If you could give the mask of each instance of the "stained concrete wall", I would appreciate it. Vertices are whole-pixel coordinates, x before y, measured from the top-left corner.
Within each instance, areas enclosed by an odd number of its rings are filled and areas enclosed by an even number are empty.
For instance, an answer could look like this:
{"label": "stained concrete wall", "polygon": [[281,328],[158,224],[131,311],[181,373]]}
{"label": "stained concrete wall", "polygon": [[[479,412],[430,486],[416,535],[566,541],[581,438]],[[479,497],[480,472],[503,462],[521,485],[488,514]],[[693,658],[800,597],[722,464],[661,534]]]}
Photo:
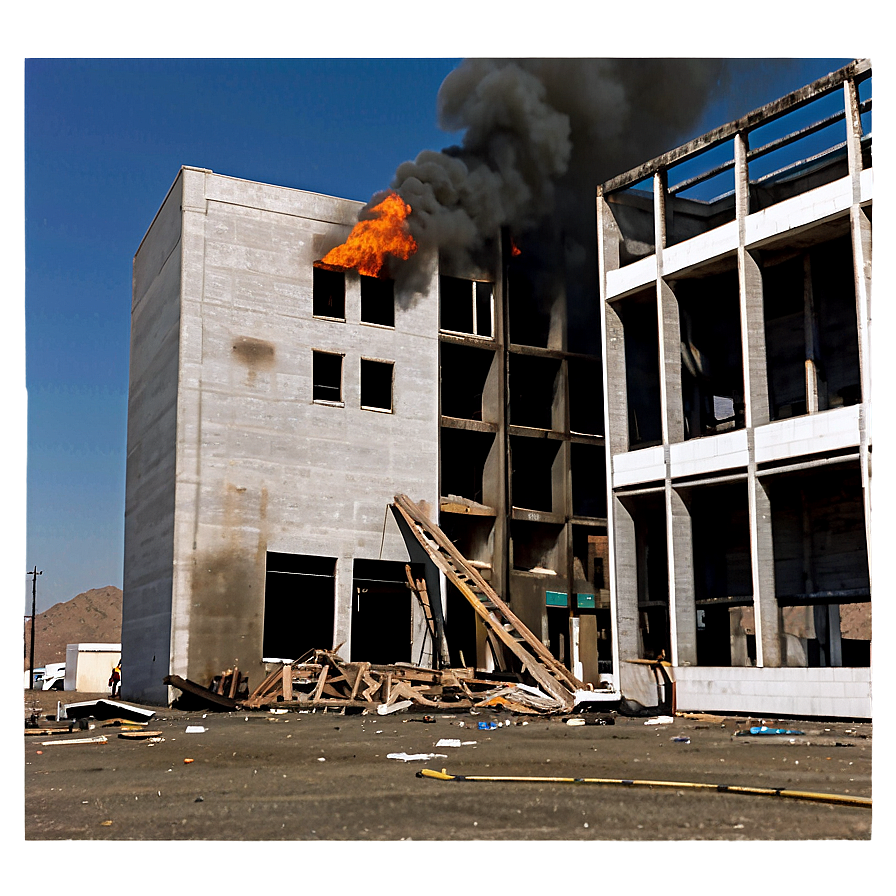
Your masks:
{"label": "stained concrete wall", "polygon": [[172,611],[171,597],[174,568],[174,539],[178,371],[180,344],[180,300],[182,257],[181,230],[183,171],[177,178],[134,258],[128,413],[122,628],[122,658],[129,671],[122,693],[127,699],[161,702],[168,694],[161,680],[168,671]]}
{"label": "stained concrete wall", "polygon": [[[360,278],[346,274],[346,321],[315,319],[312,314],[313,263],[348,236],[361,204],[217,176],[196,174],[205,204],[194,213],[195,243],[185,255],[185,271],[195,260],[196,276],[184,293],[184,346],[181,393],[185,422],[179,437],[180,501],[176,552],[187,572],[175,589],[176,618],[185,620],[183,652],[176,635],[171,665],[199,682],[234,663],[259,676],[264,615],[263,591],[265,551],[336,556],[336,617],[331,647],[342,643],[342,655],[351,656],[352,558],[407,560],[407,551],[387,506],[398,491],[437,507],[438,311],[435,300],[397,296],[394,329],[360,324]],[[361,357],[395,362],[392,414],[360,409],[359,378]],[[312,358],[314,349],[343,354],[343,401],[341,407],[312,401]]]}
{"label": "stained concrete wall", "polygon": [[[430,264],[432,294],[397,295],[394,329],[360,323],[360,278],[346,274],[346,321],[315,318],[312,313],[313,263],[348,236],[362,203],[224,177],[197,169],[181,170],[181,226],[180,291],[174,278],[157,303],[179,325],[175,351],[132,369],[132,412],[135,427],[152,416],[136,397],[163,388],[167,425],[152,434],[166,463],[165,508],[142,505],[132,513],[131,550],[163,516],[167,541],[156,539],[159,601],[169,617],[125,639],[129,694],[160,697],[157,685],[168,671],[202,683],[234,664],[249,674],[250,689],[261,680],[266,551],[336,557],[336,611],[332,643],[344,657],[351,654],[352,561],[356,558],[406,561],[409,556],[388,506],[398,491],[437,508],[438,367],[435,265]],[[361,357],[395,362],[393,413],[360,409],[359,380]],[[343,354],[343,401],[339,406],[312,401],[312,354],[315,349]],[[134,316],[135,353],[152,354],[143,318]],[[140,256],[167,234],[160,212]],[[145,619],[141,593],[127,594],[132,619]],[[176,402],[176,434],[171,417]]]}

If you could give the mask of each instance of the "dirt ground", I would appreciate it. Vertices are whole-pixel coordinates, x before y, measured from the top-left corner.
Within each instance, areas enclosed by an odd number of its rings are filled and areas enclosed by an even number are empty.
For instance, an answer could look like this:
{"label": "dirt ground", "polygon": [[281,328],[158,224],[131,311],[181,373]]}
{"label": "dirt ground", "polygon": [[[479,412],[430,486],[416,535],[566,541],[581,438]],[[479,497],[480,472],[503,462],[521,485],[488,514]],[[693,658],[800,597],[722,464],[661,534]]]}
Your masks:
{"label": "dirt ground", "polygon": [[[613,725],[569,726],[565,717],[539,717],[489,711],[434,714],[435,723],[423,723],[423,712],[347,715],[336,712],[185,712],[159,707],[149,726],[158,739],[131,740],[118,737],[122,730],[96,721],[94,729],[46,736],[26,733],[24,738],[25,840],[388,841],[427,840],[525,841],[866,840],[871,836],[872,810],[864,807],[691,788],[693,782],[871,797],[871,723],[763,720],[767,725],[804,731],[800,736],[733,736],[759,719],[677,716],[672,724],[647,725],[644,719],[618,717]],[[654,786],[446,781],[416,776],[424,768],[461,775],[628,779],[679,782],[681,786]],[[107,695],[40,694],[46,714],[55,712],[57,698],[68,704]],[[107,743],[63,745],[62,741],[106,734]],[[387,754],[443,754],[432,759],[403,761]],[[461,746],[437,746],[442,738],[460,740]],[[498,722],[496,729],[479,730],[479,722]],[[26,708],[36,694],[25,691]],[[190,725],[205,730],[187,734]]]}

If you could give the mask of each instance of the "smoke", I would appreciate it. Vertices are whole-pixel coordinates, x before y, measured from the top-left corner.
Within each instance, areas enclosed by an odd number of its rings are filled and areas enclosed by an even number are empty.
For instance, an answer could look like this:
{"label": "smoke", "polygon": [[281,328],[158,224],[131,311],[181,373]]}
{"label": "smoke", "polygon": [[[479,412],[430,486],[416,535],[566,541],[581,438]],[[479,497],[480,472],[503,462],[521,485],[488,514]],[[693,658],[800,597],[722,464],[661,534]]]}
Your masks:
{"label": "smoke", "polygon": [[391,185],[412,207],[411,229],[419,244],[446,252],[474,251],[506,225],[519,237],[555,218],[567,219],[576,206],[593,207],[595,185],[671,147],[700,117],[707,103],[725,83],[726,64],[722,60],[468,59],[444,80],[438,96],[439,125],[447,131],[463,131],[462,143],[439,152],[428,150],[398,167]]}
{"label": "smoke", "polygon": [[[765,82],[783,63],[771,61],[676,59],[467,59],[445,78],[438,95],[439,125],[448,132],[463,132],[461,144],[438,151],[427,150],[397,168],[391,186],[413,209],[408,224],[419,245],[463,264],[475,264],[477,256],[507,226],[517,244],[538,269],[538,276],[564,279],[570,305],[577,302],[576,291],[590,304],[596,292],[595,186],[696,136],[708,105],[728,96],[733,77],[741,78],[749,70]],[[722,112],[733,112],[730,99]],[[737,109],[733,118],[749,109]]]}

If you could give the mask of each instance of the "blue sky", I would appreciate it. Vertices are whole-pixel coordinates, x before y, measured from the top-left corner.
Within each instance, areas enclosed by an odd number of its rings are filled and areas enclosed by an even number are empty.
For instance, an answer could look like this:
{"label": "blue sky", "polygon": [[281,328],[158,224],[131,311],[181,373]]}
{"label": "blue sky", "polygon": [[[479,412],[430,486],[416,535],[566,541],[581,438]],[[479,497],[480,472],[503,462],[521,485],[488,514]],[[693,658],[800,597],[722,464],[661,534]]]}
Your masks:
{"label": "blue sky", "polygon": [[[38,566],[38,612],[92,587],[122,584],[123,528],[131,270],[133,255],[182,164],[203,167],[223,174],[362,200],[388,185],[396,166],[424,149],[440,149],[456,140],[436,127],[436,96],[440,83],[460,59],[229,59],[24,59],[25,296],[27,415],[27,541],[23,570]],[[710,108],[695,135],[803,85],[841,65],[845,59],[801,59],[768,77],[751,78],[746,66],[736,94]],[[30,611],[30,580],[25,578],[26,612]]]}

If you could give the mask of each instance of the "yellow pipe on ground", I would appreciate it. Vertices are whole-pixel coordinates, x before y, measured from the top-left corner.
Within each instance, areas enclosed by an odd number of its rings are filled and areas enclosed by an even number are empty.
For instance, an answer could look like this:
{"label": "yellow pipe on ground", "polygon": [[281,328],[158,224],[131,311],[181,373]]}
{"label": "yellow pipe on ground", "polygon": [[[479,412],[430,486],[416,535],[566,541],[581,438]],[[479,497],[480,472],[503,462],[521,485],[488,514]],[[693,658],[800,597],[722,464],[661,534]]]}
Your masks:
{"label": "yellow pipe on ground", "polygon": [[873,800],[864,797],[804,791],[692,782],[680,782],[627,779],[555,777],[541,776],[498,776],[450,775],[444,768],[440,772],[428,769],[417,771],[417,777],[426,777],[446,781],[467,781],[517,783],[562,783],[662,787],[680,789],[699,789],[720,792],[772,796],[870,808]]}

